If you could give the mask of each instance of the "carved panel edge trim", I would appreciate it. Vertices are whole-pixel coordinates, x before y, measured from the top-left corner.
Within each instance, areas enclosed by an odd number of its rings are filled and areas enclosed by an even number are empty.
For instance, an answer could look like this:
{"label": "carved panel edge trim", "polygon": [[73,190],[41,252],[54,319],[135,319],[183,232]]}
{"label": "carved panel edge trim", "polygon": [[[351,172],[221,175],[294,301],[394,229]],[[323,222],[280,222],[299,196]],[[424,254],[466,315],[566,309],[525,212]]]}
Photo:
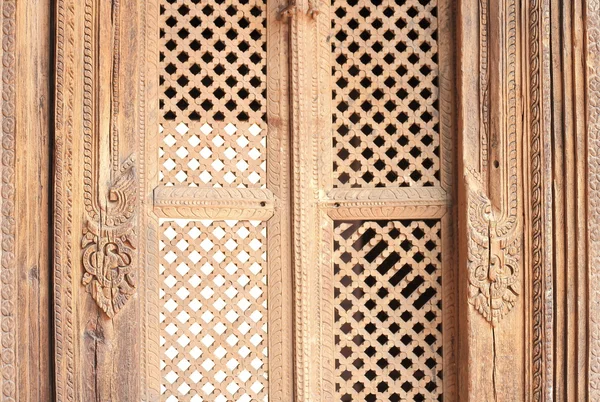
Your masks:
{"label": "carved panel edge trim", "polygon": [[153,188],[158,184],[158,162],[159,130],[153,128],[158,127],[158,100],[157,91],[159,83],[158,65],[159,57],[158,45],[159,33],[158,19],[159,15],[158,0],[146,0],[139,2],[140,23],[139,32],[141,47],[140,60],[144,61],[140,68],[140,73],[138,85],[138,93],[140,104],[138,109],[139,123],[138,131],[139,141],[138,147],[139,157],[138,171],[139,177],[140,207],[142,212],[139,217],[140,239],[138,251],[139,259],[139,284],[141,338],[140,353],[140,397],[142,401],[150,402],[159,399],[161,382],[159,350],[160,344],[158,258],[159,242],[158,219],[153,210]]}
{"label": "carved panel edge trim", "polygon": [[322,201],[322,206],[327,209],[328,216],[334,220],[357,219],[403,219],[407,218],[432,219],[444,217],[450,204],[445,191],[440,188],[424,188],[387,188],[365,189],[335,189],[329,192],[329,199]]}
{"label": "carved panel edge trim", "polygon": [[530,242],[531,264],[531,322],[532,330],[530,342],[532,346],[531,361],[531,393],[533,401],[541,401],[549,397],[550,387],[546,377],[550,377],[552,351],[548,352],[548,344],[552,335],[548,333],[547,321],[552,320],[547,311],[549,302],[551,311],[552,298],[547,293],[552,283],[552,268],[550,264],[551,258],[549,254],[551,245],[547,238],[551,232],[547,222],[548,194],[549,188],[547,174],[549,167],[546,150],[550,143],[549,137],[548,110],[542,108],[549,106],[549,84],[543,77],[549,77],[549,11],[548,2],[544,0],[529,0],[528,29],[529,49],[528,61],[529,67],[529,130],[530,202],[530,224],[531,238]]}
{"label": "carved panel edge trim", "polygon": [[268,311],[269,321],[268,351],[269,355],[269,399],[275,401],[293,400],[294,375],[293,348],[293,319],[292,314],[293,304],[290,226],[291,217],[290,188],[290,122],[288,46],[289,33],[286,21],[278,20],[279,13],[286,0],[268,0],[267,5],[267,106],[268,135],[267,146],[267,192],[260,195],[265,203],[264,207],[258,206],[264,213],[263,219],[268,219],[267,226]]}
{"label": "carved panel edge trim", "polygon": [[57,402],[72,401],[79,399],[75,386],[74,359],[73,297],[71,245],[73,204],[72,186],[73,182],[73,130],[74,84],[73,80],[74,52],[74,29],[75,13],[73,0],[58,0],[56,7],[56,61],[55,142],[54,159],[55,163],[54,182],[54,280],[55,381]]}

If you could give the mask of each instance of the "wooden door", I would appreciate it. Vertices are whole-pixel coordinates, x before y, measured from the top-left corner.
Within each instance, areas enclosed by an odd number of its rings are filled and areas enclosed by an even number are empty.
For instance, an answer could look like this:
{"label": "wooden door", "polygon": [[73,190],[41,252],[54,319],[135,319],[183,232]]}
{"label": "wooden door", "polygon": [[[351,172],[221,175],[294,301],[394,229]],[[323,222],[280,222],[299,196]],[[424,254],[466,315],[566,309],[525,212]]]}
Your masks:
{"label": "wooden door", "polygon": [[268,400],[276,401],[309,400],[452,399],[455,394],[455,267],[453,210],[454,162],[452,12],[448,2],[290,2],[267,0],[202,2],[183,0],[101,2],[88,0],[83,3],[59,2],[57,26],[56,182],[55,285],[57,395],[68,400]]}

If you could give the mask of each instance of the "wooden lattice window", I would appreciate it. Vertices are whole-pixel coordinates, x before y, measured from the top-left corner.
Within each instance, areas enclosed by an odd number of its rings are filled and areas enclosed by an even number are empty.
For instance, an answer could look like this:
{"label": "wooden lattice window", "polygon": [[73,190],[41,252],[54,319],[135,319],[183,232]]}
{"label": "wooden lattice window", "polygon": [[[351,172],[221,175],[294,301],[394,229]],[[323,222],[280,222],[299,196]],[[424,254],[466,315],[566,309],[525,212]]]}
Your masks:
{"label": "wooden lattice window", "polygon": [[161,2],[160,103],[160,121],[163,140],[160,149],[161,181],[167,184],[183,184],[195,186],[230,187],[265,187],[266,164],[265,147],[267,134],[266,115],[266,29],[267,13],[266,0],[238,1],[223,0],[207,2],[183,0],[165,0]]}
{"label": "wooden lattice window", "polygon": [[441,72],[448,71],[450,60],[445,42],[440,42],[440,35],[448,35],[447,14],[447,2],[432,0],[332,0],[330,11],[332,146],[332,166],[329,196],[333,246],[332,263],[327,267],[333,270],[333,359],[335,363],[332,399],[343,401],[371,401],[440,400],[453,397],[453,351],[448,342],[453,329],[453,303],[446,293],[454,287],[451,260],[442,250],[451,244],[451,221],[445,210],[452,187],[452,144],[448,113],[441,112],[451,98],[439,88],[450,78]]}
{"label": "wooden lattice window", "polygon": [[439,221],[404,221],[358,221],[336,222],[334,232],[334,290],[335,294],[336,398],[342,401],[399,401],[406,400],[421,401],[442,400],[442,340],[440,226]]}
{"label": "wooden lattice window", "polygon": [[440,177],[438,90],[437,0],[420,1],[332,0],[332,83],[333,89],[334,169],[335,187],[438,186]]}
{"label": "wooden lattice window", "polygon": [[451,93],[442,90],[452,75],[452,59],[443,35],[450,35],[448,0],[311,0],[307,2],[280,0],[158,0],[156,87],[157,141],[147,146],[147,155],[156,155],[155,171],[141,175],[152,189],[152,209],[144,230],[157,238],[146,246],[157,253],[145,260],[159,271],[150,293],[158,303],[155,338],[148,332],[147,344],[157,343],[158,354],[147,358],[158,365],[156,398],[162,401],[221,402],[338,400],[351,401],[453,400],[454,379],[452,338],[454,329],[452,253],[444,251],[452,242],[451,203],[453,188]]}
{"label": "wooden lattice window", "polygon": [[267,323],[266,229],[263,222],[173,220],[161,224],[161,285],[160,296],[162,301],[161,318],[161,364],[164,375],[162,398],[169,402],[182,400],[241,401],[266,401],[268,386],[268,343]]}
{"label": "wooden lattice window", "polygon": [[284,317],[292,308],[281,295],[285,288],[291,288],[291,281],[282,284],[282,275],[290,268],[281,264],[284,252],[281,221],[286,208],[274,206],[274,192],[278,191],[279,200],[286,200],[286,192],[279,189],[280,177],[275,173],[288,162],[278,148],[277,137],[285,138],[286,130],[271,130],[267,120],[278,120],[277,103],[267,100],[268,83],[277,90],[284,69],[273,59],[267,72],[267,54],[275,54],[285,39],[284,32],[268,31],[270,25],[280,25],[276,15],[277,1],[257,0],[219,0],[208,2],[192,0],[160,0],[159,93],[159,186],[154,193],[162,221],[160,225],[160,365],[161,401],[187,401],[243,402],[265,401],[289,392],[291,379],[280,379],[289,375],[291,360],[283,356],[284,324],[291,322],[291,317]]}

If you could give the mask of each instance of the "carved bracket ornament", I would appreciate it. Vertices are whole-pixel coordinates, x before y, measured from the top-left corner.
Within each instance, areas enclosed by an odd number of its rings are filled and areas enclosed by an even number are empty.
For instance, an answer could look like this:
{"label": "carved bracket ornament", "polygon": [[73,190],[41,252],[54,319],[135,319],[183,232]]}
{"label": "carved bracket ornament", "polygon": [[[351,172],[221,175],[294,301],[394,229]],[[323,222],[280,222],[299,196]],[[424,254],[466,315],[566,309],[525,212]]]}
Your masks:
{"label": "carved bracket ornament", "polygon": [[[135,157],[133,153],[122,162],[120,148],[120,134],[122,127],[120,104],[120,82],[121,78],[120,67],[121,54],[120,41],[120,3],[116,1],[110,4],[90,0],[86,2],[84,25],[84,47],[83,136],[84,214],[81,245],[83,273],[82,283],[100,308],[111,318],[122,309],[135,292],[135,251],[137,242],[135,230],[138,183],[135,171]],[[112,53],[99,51],[97,45],[99,41],[110,43]],[[110,110],[110,119],[100,118],[106,109]],[[103,18],[93,18],[93,10]],[[111,33],[107,38],[106,31]]]}
{"label": "carved bracket ornament", "polygon": [[520,288],[519,269],[521,246],[521,238],[514,229],[506,233],[502,228],[503,221],[497,218],[497,213],[493,210],[489,199],[481,192],[471,192],[469,199],[469,235],[468,240],[469,292],[469,301],[479,313],[490,322],[495,325],[509,312],[514,308]]}
{"label": "carved bracket ornament", "polygon": [[122,166],[108,192],[106,205],[90,205],[92,213],[86,216],[81,245],[83,252],[83,261],[84,273],[81,281],[101,309],[111,318],[121,309],[134,293],[135,287],[135,276],[133,270],[134,252],[137,241],[133,219],[136,201],[136,180],[134,172],[134,159],[132,155]]}
{"label": "carved bracket ornament", "polygon": [[[522,129],[519,125],[519,89],[517,23],[518,13],[516,0],[508,0],[500,2],[480,1],[479,64],[479,116],[477,129],[465,134],[465,144],[477,147],[478,153],[466,152],[464,157],[467,212],[467,258],[469,289],[468,294],[469,303],[494,326],[515,307],[521,287],[520,270],[523,237],[522,232],[523,225],[520,207],[520,183],[522,165],[519,161]],[[504,40],[490,41],[489,37],[500,37]]]}
{"label": "carved bracket ornament", "polygon": [[[289,0],[289,4],[286,6],[279,12],[278,19],[289,19],[294,17],[298,14],[302,13],[303,6],[300,4],[301,0]],[[309,16],[314,19],[319,13],[318,7],[315,3],[315,0],[309,0],[307,6],[305,14]]]}

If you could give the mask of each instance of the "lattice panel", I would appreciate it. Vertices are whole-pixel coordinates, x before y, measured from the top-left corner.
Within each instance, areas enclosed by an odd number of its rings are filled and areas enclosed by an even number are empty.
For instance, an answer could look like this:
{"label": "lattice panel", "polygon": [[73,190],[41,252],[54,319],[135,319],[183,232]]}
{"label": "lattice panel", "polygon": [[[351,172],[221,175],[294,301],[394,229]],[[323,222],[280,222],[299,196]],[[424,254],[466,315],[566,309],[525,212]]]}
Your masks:
{"label": "lattice panel", "polygon": [[264,222],[246,221],[200,221],[176,220],[161,223],[161,306],[161,345],[162,401],[172,402],[181,401],[239,402],[266,401],[268,389],[267,326],[266,230]]}
{"label": "lattice panel", "polygon": [[435,186],[439,184],[439,126],[438,97],[437,0],[332,0],[333,123],[335,187]]}
{"label": "lattice panel", "polygon": [[265,178],[266,100],[266,0],[217,0],[206,2],[195,0],[161,0],[160,69],[160,122],[163,141],[160,152],[161,164],[161,181],[166,184],[182,184],[219,187],[263,187]]}
{"label": "lattice panel", "polygon": [[336,222],[334,238],[334,286],[335,296],[336,392],[341,401],[369,402],[428,401],[442,399],[442,338],[440,228],[440,221],[354,221],[350,222]]}

